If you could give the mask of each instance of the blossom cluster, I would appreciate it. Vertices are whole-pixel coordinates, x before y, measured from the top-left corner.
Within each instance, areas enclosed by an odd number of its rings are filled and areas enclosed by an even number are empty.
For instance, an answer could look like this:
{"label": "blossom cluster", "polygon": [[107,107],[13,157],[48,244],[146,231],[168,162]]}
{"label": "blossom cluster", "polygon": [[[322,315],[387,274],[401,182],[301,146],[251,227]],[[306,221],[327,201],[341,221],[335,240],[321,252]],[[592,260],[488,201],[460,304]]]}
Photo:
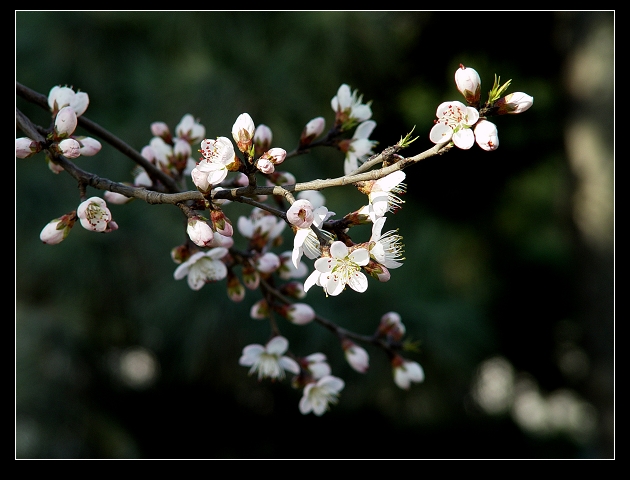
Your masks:
{"label": "blossom cluster", "polygon": [[[349,290],[364,294],[372,281],[388,282],[392,271],[403,266],[405,260],[403,238],[396,230],[385,230],[385,222],[405,204],[401,197],[406,191],[406,173],[400,169],[365,180],[350,181],[365,198],[364,204],[340,218],[326,206],[326,197],[318,190],[295,189],[298,183],[292,172],[280,170],[292,156],[303,154],[315,146],[333,146],[344,154],[343,171],[346,178],[352,177],[372,154],[377,142],[369,138],[377,124],[372,118],[371,102],[364,103],[362,95],[343,83],[330,103],[335,116],[332,129],[319,142],[326,125],[325,117],[315,117],[303,127],[295,152],[273,146],[273,131],[266,124],[256,124],[248,113],[239,114],[233,125],[230,136],[206,137],[206,128],[190,114],[185,115],[172,131],[164,121],[150,124],[152,139],[139,152],[146,163],[135,168],[129,187],[164,191],[156,172],[167,176],[185,191],[190,181],[199,199],[179,203],[186,218],[186,241],[171,250],[175,280],[186,280],[191,290],[199,291],[206,285],[225,281],[228,298],[241,303],[249,291],[259,290],[263,295],[249,309],[252,320],[269,320],[271,334],[268,342],[244,346],[239,362],[260,380],[283,381],[290,372],[292,386],[303,391],[298,407],[301,413],[321,415],[337,402],[346,382],[333,374],[325,353],[319,352],[301,356],[289,351],[289,340],[282,335],[276,317],[301,327],[318,321],[331,328],[304,299],[318,286],[325,297],[336,297]],[[476,70],[462,66],[455,72],[455,83],[467,103],[457,101],[441,102],[436,111],[437,119],[428,136],[436,144],[451,143],[464,150],[476,143],[487,152],[497,149],[499,143],[496,125],[487,120],[488,116],[521,113],[531,107],[534,98],[521,92],[502,96],[510,82],[501,85],[496,81],[483,108],[481,104],[481,80]],[[361,341],[382,347],[391,365],[393,382],[402,390],[425,380],[421,365],[402,356],[406,329],[398,312],[383,314],[372,336],[364,336],[341,329],[335,330],[348,365],[358,373],[367,373],[371,360]],[[16,139],[16,156],[24,159],[45,148],[70,158],[97,153],[101,144],[88,137],[73,137],[78,118],[88,107],[88,95],[65,87],[53,87],[47,99],[55,120],[46,145],[27,138]],[[119,229],[106,203],[124,204],[133,198],[107,190],[103,197],[83,198],[77,209],[49,222],[39,236],[44,243],[56,244],[64,240],[77,220],[88,231],[107,233]],[[252,206],[250,213],[232,219],[224,210],[240,187]],[[353,239],[353,226],[371,224],[370,238]],[[260,182],[273,189],[274,195],[256,194]],[[234,234],[238,233],[246,243],[245,248],[235,248]],[[282,250],[286,232],[292,237],[292,246]],[[201,156],[193,158],[195,148]]]}

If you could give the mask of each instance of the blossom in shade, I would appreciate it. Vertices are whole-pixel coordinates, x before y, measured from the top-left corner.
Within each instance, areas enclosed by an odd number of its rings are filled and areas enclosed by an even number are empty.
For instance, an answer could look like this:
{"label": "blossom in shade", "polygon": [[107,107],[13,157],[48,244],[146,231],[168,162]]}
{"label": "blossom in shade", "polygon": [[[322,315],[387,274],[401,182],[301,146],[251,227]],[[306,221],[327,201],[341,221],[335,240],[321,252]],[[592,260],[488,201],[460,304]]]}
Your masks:
{"label": "blossom in shade", "polygon": [[197,245],[203,247],[209,246],[214,240],[214,232],[211,226],[202,218],[198,216],[194,216],[188,219],[187,228],[187,233],[191,241]]}
{"label": "blossom in shade", "polygon": [[261,273],[265,274],[269,274],[275,272],[280,266],[281,262],[279,256],[272,252],[266,252],[258,257],[256,260],[256,269]]}
{"label": "blossom in shade", "polygon": [[293,265],[292,260],[292,251],[284,251],[279,256],[281,264],[277,271],[277,272],[281,279],[286,280],[297,278],[301,278],[305,277],[308,273],[308,267],[304,262],[300,261],[297,266]]}
{"label": "blossom in shade", "polygon": [[325,119],[322,117],[316,117],[309,121],[304,128],[301,134],[299,145],[302,148],[308,145],[316,138],[323,133],[325,126]]}
{"label": "blossom in shade", "polygon": [[21,159],[30,157],[41,150],[41,146],[38,142],[27,137],[20,137],[15,140],[16,152],[16,157]]}
{"label": "blossom in shade", "polygon": [[78,158],[80,155],[80,151],[81,147],[78,141],[72,138],[67,138],[58,143],[58,148],[59,152],[67,158],[70,159]]}
{"label": "blossom in shade", "polygon": [[342,241],[335,241],[330,247],[330,256],[324,256],[316,260],[314,264],[315,269],[306,280],[304,286],[306,292],[314,285],[322,286],[327,295],[335,296],[340,294],[345,288],[347,284],[354,290],[361,293],[367,290],[368,284],[367,278],[360,268],[369,262],[369,251],[365,248],[357,248],[351,251]]}
{"label": "blossom in shade", "polygon": [[199,291],[206,283],[215,282],[224,279],[227,275],[227,267],[220,259],[224,257],[228,252],[227,248],[221,247],[217,247],[205,252],[201,251],[195,253],[177,267],[174,273],[175,280],[179,280],[187,276],[188,285],[193,290]]}
{"label": "blossom in shade", "polygon": [[441,102],[436,111],[437,120],[430,132],[430,140],[436,144],[452,140],[455,145],[461,149],[468,149],[472,147],[475,139],[471,127],[476,123],[479,118],[479,112],[473,107],[468,107],[459,101]]}
{"label": "blossom in shade", "polygon": [[48,223],[40,233],[40,240],[46,244],[58,244],[66,238],[74,224],[76,220],[76,212],[74,211],[55,219]]}
{"label": "blossom in shade", "polygon": [[265,346],[258,344],[252,344],[245,347],[239,360],[239,365],[250,367],[249,374],[251,375],[257,372],[259,381],[264,378],[277,379],[282,380],[285,376],[285,370],[295,374],[300,373],[300,367],[298,363],[290,357],[284,355],[288,348],[289,344],[288,340],[282,336],[274,336]]}
{"label": "blossom in shade", "polygon": [[166,143],[170,143],[172,136],[170,130],[168,126],[165,122],[161,121],[155,121],[157,122],[152,122],[150,126],[150,130],[153,136],[159,137],[163,139]]}
{"label": "blossom in shade", "polygon": [[479,147],[487,151],[492,151],[497,149],[499,145],[498,131],[496,125],[488,120],[483,119],[478,121],[474,128],[475,140]]}
{"label": "blossom in shade", "polygon": [[299,409],[301,413],[305,415],[312,412],[317,416],[321,416],[329,409],[329,405],[336,404],[341,390],[345,387],[344,381],[337,377],[331,375],[327,375],[314,382],[310,382],[304,388],[302,397],[299,403]]}
{"label": "blossom in shade", "polygon": [[135,197],[128,197],[122,194],[116,192],[108,191],[103,192],[103,197],[105,201],[111,204],[117,204],[119,205],[127,203],[133,200]]}
{"label": "blossom in shade", "polygon": [[190,114],[185,114],[175,128],[175,131],[178,138],[185,140],[190,144],[195,144],[201,141],[205,136],[205,127],[201,124]]}
{"label": "blossom in shade", "polygon": [[67,106],[72,107],[77,116],[81,116],[86,110],[89,104],[89,97],[87,93],[83,92],[75,92],[71,87],[54,86],[50,91],[48,97],[48,104],[55,117],[58,111]]}
{"label": "blossom in shade", "polygon": [[396,312],[391,311],[384,314],[381,318],[377,332],[379,336],[384,337],[390,336],[394,341],[400,341],[404,335],[406,331],[405,327],[401,320],[401,316]]}
{"label": "blossom in shade", "polygon": [[318,208],[324,205],[326,200],[324,195],[320,191],[314,190],[305,190],[299,192],[296,196],[297,199],[302,200],[308,200],[311,204],[314,209]]}
{"label": "blossom in shade", "polygon": [[300,363],[304,369],[308,370],[311,375],[313,379],[319,379],[331,373],[331,368],[327,361],[327,358],[325,354],[318,352],[309,355],[301,359]]}
{"label": "blossom in shade", "polygon": [[272,131],[267,125],[261,124],[256,127],[253,140],[254,143],[255,155],[259,156],[271,148],[271,145],[273,137]]}
{"label": "blossom in shade", "polygon": [[311,306],[305,303],[296,303],[286,306],[282,313],[291,323],[298,325],[305,325],[311,322],[315,317],[315,312]]}
{"label": "blossom in shade", "polygon": [[286,222],[271,214],[263,210],[256,207],[252,211],[249,217],[239,216],[237,223],[237,228],[242,235],[250,240],[250,243],[263,247],[268,243],[274,241],[282,232],[286,226]]}
{"label": "blossom in shade", "polygon": [[369,367],[369,356],[366,350],[347,338],[343,340],[341,345],[346,359],[353,369],[360,373],[366,373]]}
{"label": "blossom in shade", "polygon": [[80,146],[80,154],[83,156],[92,156],[99,152],[102,147],[101,143],[97,140],[91,137],[81,136],[74,136],[73,138],[79,142]]}
{"label": "blossom in shade", "polygon": [[66,106],[59,110],[55,118],[54,125],[55,134],[57,139],[68,138],[75,131],[78,122],[76,113],[72,107]]}
{"label": "blossom in shade", "polygon": [[88,230],[98,232],[106,232],[111,228],[110,223],[112,219],[111,213],[103,199],[95,196],[86,200],[80,204],[77,210],[77,216],[79,219],[82,226]]}
{"label": "blossom in shade", "polygon": [[416,362],[405,359],[396,354],[391,361],[393,370],[394,381],[399,388],[407,390],[412,382],[416,383],[420,383],[424,381],[424,372],[421,366]]}

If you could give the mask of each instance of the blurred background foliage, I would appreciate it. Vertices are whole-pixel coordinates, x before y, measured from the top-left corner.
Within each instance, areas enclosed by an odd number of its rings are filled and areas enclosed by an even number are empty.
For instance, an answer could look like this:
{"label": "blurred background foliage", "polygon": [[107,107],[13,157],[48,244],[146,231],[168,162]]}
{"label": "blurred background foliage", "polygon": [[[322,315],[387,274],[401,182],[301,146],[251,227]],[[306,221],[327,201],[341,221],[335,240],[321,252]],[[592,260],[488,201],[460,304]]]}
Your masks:
{"label": "blurred background foliage", "polygon": [[[319,314],[347,328],[370,335],[386,311],[400,312],[410,338],[420,342],[420,352],[407,355],[424,366],[426,381],[404,392],[394,385],[386,356],[366,345],[372,364],[365,376],[350,369],[334,336],[317,325],[280,325],[297,355],[325,352],[335,373],[347,382],[339,403],[321,418],[298,413],[299,392],[285,382],[259,382],[237,363],[244,345],[267,341],[268,324],[249,318],[249,307],[260,297],[254,290],[238,305],[227,300],[224,281],[192,292],[185,281],[174,281],[170,250],[185,239],[183,218],[177,208],[136,203],[110,207],[121,229],[110,235],[94,235],[77,226],[59,246],[42,245],[38,234],[48,221],[78,207],[77,184],[67,175],[52,175],[41,154],[16,164],[16,458],[612,458],[614,454],[614,114],[614,12],[371,12],[349,11],[293,12],[92,12],[16,11],[16,81],[46,95],[53,85],[69,85],[90,94],[89,117],[139,150],[151,140],[150,122],[163,120],[173,128],[187,112],[200,119],[208,137],[228,136],[238,114],[245,112],[273,129],[273,145],[292,150],[306,121],[321,115],[332,125],[331,99],[344,82],[371,100],[379,147],[391,146],[414,127],[418,140],[404,153],[412,156],[432,146],[427,136],[440,101],[461,99],[452,76],[461,62],[481,73],[483,100],[496,76],[534,97],[534,106],[522,115],[495,118],[502,145],[494,152],[454,150],[407,169],[405,204],[386,224],[403,234],[407,259],[386,284],[372,281],[365,295],[351,291],[327,300],[317,288],[306,297]],[[342,153],[317,149],[282,166],[302,181],[342,175]],[[98,156],[77,159],[80,167],[116,181],[131,181],[132,162],[106,144]],[[340,216],[365,204],[365,197],[350,187],[325,190],[328,208]],[[42,125],[49,126],[50,114],[16,97],[16,107]],[[233,221],[250,210],[234,204],[226,211]],[[293,241],[287,228],[284,247],[290,249]]]}

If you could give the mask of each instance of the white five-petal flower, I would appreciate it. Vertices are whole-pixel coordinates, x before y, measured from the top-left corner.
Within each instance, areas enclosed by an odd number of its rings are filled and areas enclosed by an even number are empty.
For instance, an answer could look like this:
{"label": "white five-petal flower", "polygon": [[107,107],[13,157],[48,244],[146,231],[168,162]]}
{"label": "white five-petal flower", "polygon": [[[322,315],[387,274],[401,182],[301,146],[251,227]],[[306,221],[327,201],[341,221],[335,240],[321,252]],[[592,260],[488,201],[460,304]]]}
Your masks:
{"label": "white five-petal flower", "polygon": [[227,266],[220,260],[228,253],[228,249],[223,247],[216,247],[206,252],[200,251],[192,255],[184,262],[177,267],[174,273],[174,279],[179,280],[187,276],[188,285],[194,290],[198,291],[207,283],[218,281],[224,279],[227,275]]}
{"label": "white five-petal flower", "polygon": [[327,295],[335,296],[340,294],[344,289],[347,284],[354,290],[360,293],[366,291],[368,284],[367,278],[361,270],[361,267],[367,265],[370,257],[369,252],[366,248],[358,248],[352,251],[341,241],[335,241],[330,247],[330,257],[322,257],[317,259],[314,264],[315,269],[306,280],[304,286],[304,290],[307,291],[314,285],[322,286]]}
{"label": "white five-petal flower", "polygon": [[337,403],[340,391],[344,388],[345,384],[343,380],[335,376],[327,375],[314,382],[309,383],[304,387],[303,396],[299,403],[299,409],[302,414],[306,415],[312,411],[315,415],[320,416],[324,414],[329,409],[329,405]]}
{"label": "white five-petal flower", "polygon": [[258,380],[265,378],[278,379],[282,380],[285,376],[285,370],[295,374],[300,373],[300,368],[298,363],[290,357],[284,355],[288,348],[289,342],[285,337],[279,336],[274,336],[265,346],[258,344],[252,344],[245,347],[239,360],[239,365],[251,367],[249,373],[250,375],[258,371]]}
{"label": "white five-petal flower", "polygon": [[204,139],[201,143],[201,152],[204,157],[191,172],[192,179],[196,186],[206,191],[211,185],[215,185],[223,181],[227,176],[229,169],[237,159],[232,141],[225,137],[219,137],[215,140],[211,139]]}
{"label": "white five-petal flower", "polygon": [[466,106],[462,103],[458,101],[442,102],[437,108],[436,115],[438,119],[430,132],[430,140],[436,144],[451,140],[460,149],[470,149],[474,143],[475,137],[471,127],[479,120],[479,113],[475,108]]}

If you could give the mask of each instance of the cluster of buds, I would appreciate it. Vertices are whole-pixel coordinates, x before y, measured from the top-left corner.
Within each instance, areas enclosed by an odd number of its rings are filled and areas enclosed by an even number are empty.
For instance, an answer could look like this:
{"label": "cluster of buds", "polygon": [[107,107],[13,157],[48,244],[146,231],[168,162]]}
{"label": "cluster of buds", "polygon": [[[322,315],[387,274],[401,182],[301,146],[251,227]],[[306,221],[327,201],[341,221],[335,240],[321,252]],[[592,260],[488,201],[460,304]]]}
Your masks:
{"label": "cluster of buds", "polygon": [[[62,155],[69,159],[74,159],[80,156],[93,156],[101,150],[101,145],[99,141],[91,137],[73,135],[78,124],[78,119],[86,110],[89,104],[89,96],[84,92],[76,92],[70,87],[55,86],[50,91],[48,97],[48,104],[51,110],[53,119],[53,126],[44,143],[27,137],[16,138],[16,158],[27,158],[45,149],[57,155]],[[55,174],[64,170],[58,165],[47,154],[47,160],[50,168]]]}
{"label": "cluster of buds", "polygon": [[460,149],[470,149],[475,142],[482,149],[488,151],[496,150],[499,145],[498,131],[495,124],[487,120],[487,116],[492,115],[513,114],[522,113],[531,107],[533,103],[533,97],[522,92],[517,92],[501,97],[510,84],[511,79],[501,86],[499,79],[495,78],[495,82],[484,107],[480,109],[481,93],[481,78],[475,69],[461,65],[455,72],[455,82],[458,89],[465,99],[467,104],[457,101],[444,102],[439,105],[436,112],[437,119],[430,133],[429,139],[436,144],[450,141]]}

